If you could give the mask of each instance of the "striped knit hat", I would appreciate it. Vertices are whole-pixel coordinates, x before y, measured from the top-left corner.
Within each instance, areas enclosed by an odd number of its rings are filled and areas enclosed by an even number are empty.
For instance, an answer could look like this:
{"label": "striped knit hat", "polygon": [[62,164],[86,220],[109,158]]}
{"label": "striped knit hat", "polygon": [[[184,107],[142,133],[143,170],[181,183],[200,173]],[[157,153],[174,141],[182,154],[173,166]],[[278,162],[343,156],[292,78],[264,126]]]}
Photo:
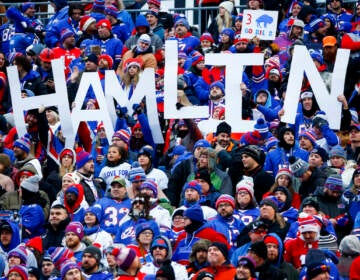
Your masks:
{"label": "striped knit hat", "polygon": [[311,142],[313,146],[316,146],[316,136],[313,130],[306,130],[302,131],[299,135],[299,139],[300,137],[304,137],[306,138]]}
{"label": "striped knit hat", "polygon": [[117,131],[113,134],[112,139],[113,140],[114,138],[118,138],[125,142],[127,144],[129,144],[130,140],[130,135],[128,131],[123,129],[121,129]]}
{"label": "striped knit hat", "polygon": [[65,279],[65,276],[68,271],[72,269],[79,269],[80,272],[80,268],[74,261],[68,260],[66,260],[63,264],[62,262],[61,269],[61,279]]}
{"label": "striped knit hat", "polygon": [[159,8],[160,8],[161,3],[160,0],[147,0],[147,4],[150,5],[148,4],[152,4]]}
{"label": "striped knit hat", "polygon": [[263,118],[259,118],[254,126],[254,129],[259,132],[261,136],[265,139],[269,137],[269,129],[268,125],[264,119]]}
{"label": "striped knit hat", "polygon": [[319,233],[321,228],[320,222],[311,215],[309,215],[303,212],[302,211],[299,215],[298,219],[299,225],[298,229],[300,233],[309,232],[315,232]]}
{"label": "striped knit hat", "polygon": [[337,174],[331,174],[326,180],[324,186],[326,188],[332,191],[341,192],[343,192],[344,191],[342,179],[341,175]]}
{"label": "striped knit hat", "polygon": [[83,167],[88,161],[93,160],[93,156],[89,153],[83,150],[79,152],[78,152],[76,156],[76,168],[77,170]]}
{"label": "striped knit hat", "polygon": [[16,257],[20,259],[20,264],[22,265],[26,265],[27,263],[27,257],[26,248],[22,246],[19,246],[15,248],[8,253],[8,260],[12,257]]}
{"label": "striped knit hat", "polygon": [[230,204],[233,209],[235,209],[235,202],[234,198],[230,195],[226,194],[221,194],[223,195],[220,195],[218,199],[216,201],[215,207],[218,208],[219,204],[222,203],[226,203]]}
{"label": "striped knit hat", "polygon": [[132,165],[131,169],[128,174],[129,180],[131,182],[145,181],[146,180],[146,176],[144,171],[142,167],[141,167],[137,161],[136,161],[132,163]]}
{"label": "striped knit hat", "polygon": [[17,139],[14,144],[14,145],[12,146],[17,147],[21,149],[27,153],[31,152],[30,151],[31,143],[29,138],[25,137],[20,137],[22,138]]}
{"label": "striped knit hat", "polygon": [[[7,275],[9,275],[13,272],[17,272],[21,277],[23,280],[27,280],[28,279],[28,275],[27,268],[21,265],[14,265],[14,266],[10,268]],[[8,279],[7,277],[6,279]]]}
{"label": "striped knit hat", "polygon": [[67,248],[63,247],[50,247],[48,250],[49,253],[52,260],[52,261],[57,269],[60,270],[60,267],[64,260],[69,259],[74,256],[74,255],[73,251]]}
{"label": "striped knit hat", "polygon": [[132,248],[122,247],[121,248],[117,248],[113,249],[117,252],[114,253],[117,253],[116,260],[117,265],[124,271],[126,271],[131,265],[136,257],[136,253]]}
{"label": "striped knit hat", "polygon": [[291,170],[286,167],[281,168],[279,169],[277,175],[276,173],[275,181],[277,180],[279,176],[284,175],[286,175],[291,179],[293,175],[292,174]]}

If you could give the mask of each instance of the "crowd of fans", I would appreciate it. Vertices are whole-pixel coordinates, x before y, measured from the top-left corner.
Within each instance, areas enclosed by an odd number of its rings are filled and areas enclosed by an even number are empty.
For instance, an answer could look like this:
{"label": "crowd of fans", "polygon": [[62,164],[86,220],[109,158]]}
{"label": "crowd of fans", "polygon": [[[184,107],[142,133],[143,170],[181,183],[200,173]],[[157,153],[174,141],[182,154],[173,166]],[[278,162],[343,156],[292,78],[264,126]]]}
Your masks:
{"label": "crowd of fans", "polygon": [[[241,37],[243,15],[231,1],[202,0],[201,7],[219,6],[209,23],[203,19],[201,30],[189,25],[186,16],[163,11],[159,0],[147,0],[144,11],[133,20],[121,1],[97,0],[90,4],[72,4],[64,0],[51,0],[55,12],[45,25],[38,16],[35,3],[29,2],[7,8],[7,23],[1,25],[0,80],[0,276],[4,279],[73,279],[158,279],[162,280],[205,279],[267,280],[272,279],[360,279],[360,125],[359,121],[360,103],[360,3],[345,7],[342,0],[326,0],[326,13],[322,13],[314,0],[275,1],[248,0],[248,9],[279,11],[277,36],[274,41],[263,41],[256,37],[250,40]],[[165,144],[156,144],[148,121],[146,100],[133,106],[133,115],[115,102],[117,119],[114,131],[107,131],[101,121],[81,122],[74,147],[66,147],[57,106],[29,110],[24,113],[28,133],[20,137],[15,126],[6,66],[17,66],[23,98],[54,93],[55,87],[51,61],[58,58],[63,59],[70,110],[78,106],[85,110],[99,109],[94,90],[89,87],[83,105],[74,103],[83,72],[97,72],[104,90],[105,70],[115,71],[122,87],[130,100],[145,68],[153,68],[155,72],[157,109]],[[295,124],[281,123],[285,95],[292,96],[286,89],[295,45],[306,46],[329,92],[337,51],[341,47],[351,50],[343,94],[337,97],[342,107],[341,129],[337,132],[329,127],[328,116],[319,108],[308,79],[304,74]],[[253,131],[240,134],[232,132],[232,128],[225,120],[225,67],[204,65],[205,53],[264,53],[265,63],[261,66],[245,66],[241,86],[243,119],[256,121]],[[204,135],[194,119],[164,119],[164,40],[176,40],[178,44],[178,109],[186,106],[209,105],[209,117],[220,121],[215,132]]]}

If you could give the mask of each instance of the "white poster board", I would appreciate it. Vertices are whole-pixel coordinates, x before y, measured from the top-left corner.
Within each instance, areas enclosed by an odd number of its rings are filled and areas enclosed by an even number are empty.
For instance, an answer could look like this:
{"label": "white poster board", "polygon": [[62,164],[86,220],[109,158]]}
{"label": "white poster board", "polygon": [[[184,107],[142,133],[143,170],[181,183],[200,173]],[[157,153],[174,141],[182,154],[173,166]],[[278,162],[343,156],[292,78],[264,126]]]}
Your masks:
{"label": "white poster board", "polygon": [[254,10],[250,10],[246,9],[243,13],[243,18],[241,34],[241,38],[246,38],[251,39],[256,37],[262,40],[274,40],[276,35],[276,31],[278,16],[278,11]]}

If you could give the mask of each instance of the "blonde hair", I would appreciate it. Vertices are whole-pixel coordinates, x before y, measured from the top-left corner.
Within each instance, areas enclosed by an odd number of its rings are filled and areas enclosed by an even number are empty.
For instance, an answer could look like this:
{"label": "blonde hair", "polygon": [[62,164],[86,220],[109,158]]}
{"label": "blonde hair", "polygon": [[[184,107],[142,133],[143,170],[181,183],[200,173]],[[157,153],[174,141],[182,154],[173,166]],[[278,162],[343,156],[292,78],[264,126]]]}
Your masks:
{"label": "blonde hair", "polygon": [[128,71],[125,71],[122,78],[123,83],[128,87],[128,85],[129,87],[132,83],[135,87],[139,81],[140,68],[138,72],[138,73],[133,76],[134,77],[130,76],[130,75]]}
{"label": "blonde hair", "polygon": [[221,33],[224,28],[231,28],[232,26],[232,18],[229,12],[225,9],[225,12],[223,18],[222,16],[218,14],[216,18],[216,22],[218,27],[218,32]]}

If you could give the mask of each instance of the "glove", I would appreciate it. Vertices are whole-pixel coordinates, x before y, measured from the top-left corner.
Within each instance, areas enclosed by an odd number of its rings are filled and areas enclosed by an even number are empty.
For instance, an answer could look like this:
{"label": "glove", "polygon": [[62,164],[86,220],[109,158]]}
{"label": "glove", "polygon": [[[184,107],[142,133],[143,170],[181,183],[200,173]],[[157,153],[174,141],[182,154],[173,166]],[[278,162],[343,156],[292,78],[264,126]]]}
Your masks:
{"label": "glove", "polygon": [[345,214],[343,214],[338,216],[334,219],[336,220],[338,226],[342,227],[346,226],[349,222],[349,217]]}
{"label": "glove", "polygon": [[138,104],[133,104],[132,109],[133,107],[134,112],[139,115],[140,114],[143,112],[142,109],[142,107]]}
{"label": "glove", "polygon": [[321,130],[324,126],[328,126],[329,125],[328,121],[324,119],[319,117],[315,117],[313,120],[313,126],[316,126],[320,128]]}
{"label": "glove", "polygon": [[117,105],[116,108],[116,113],[119,118],[123,118],[125,116],[128,111],[127,112],[127,107],[122,107],[119,105]]}

